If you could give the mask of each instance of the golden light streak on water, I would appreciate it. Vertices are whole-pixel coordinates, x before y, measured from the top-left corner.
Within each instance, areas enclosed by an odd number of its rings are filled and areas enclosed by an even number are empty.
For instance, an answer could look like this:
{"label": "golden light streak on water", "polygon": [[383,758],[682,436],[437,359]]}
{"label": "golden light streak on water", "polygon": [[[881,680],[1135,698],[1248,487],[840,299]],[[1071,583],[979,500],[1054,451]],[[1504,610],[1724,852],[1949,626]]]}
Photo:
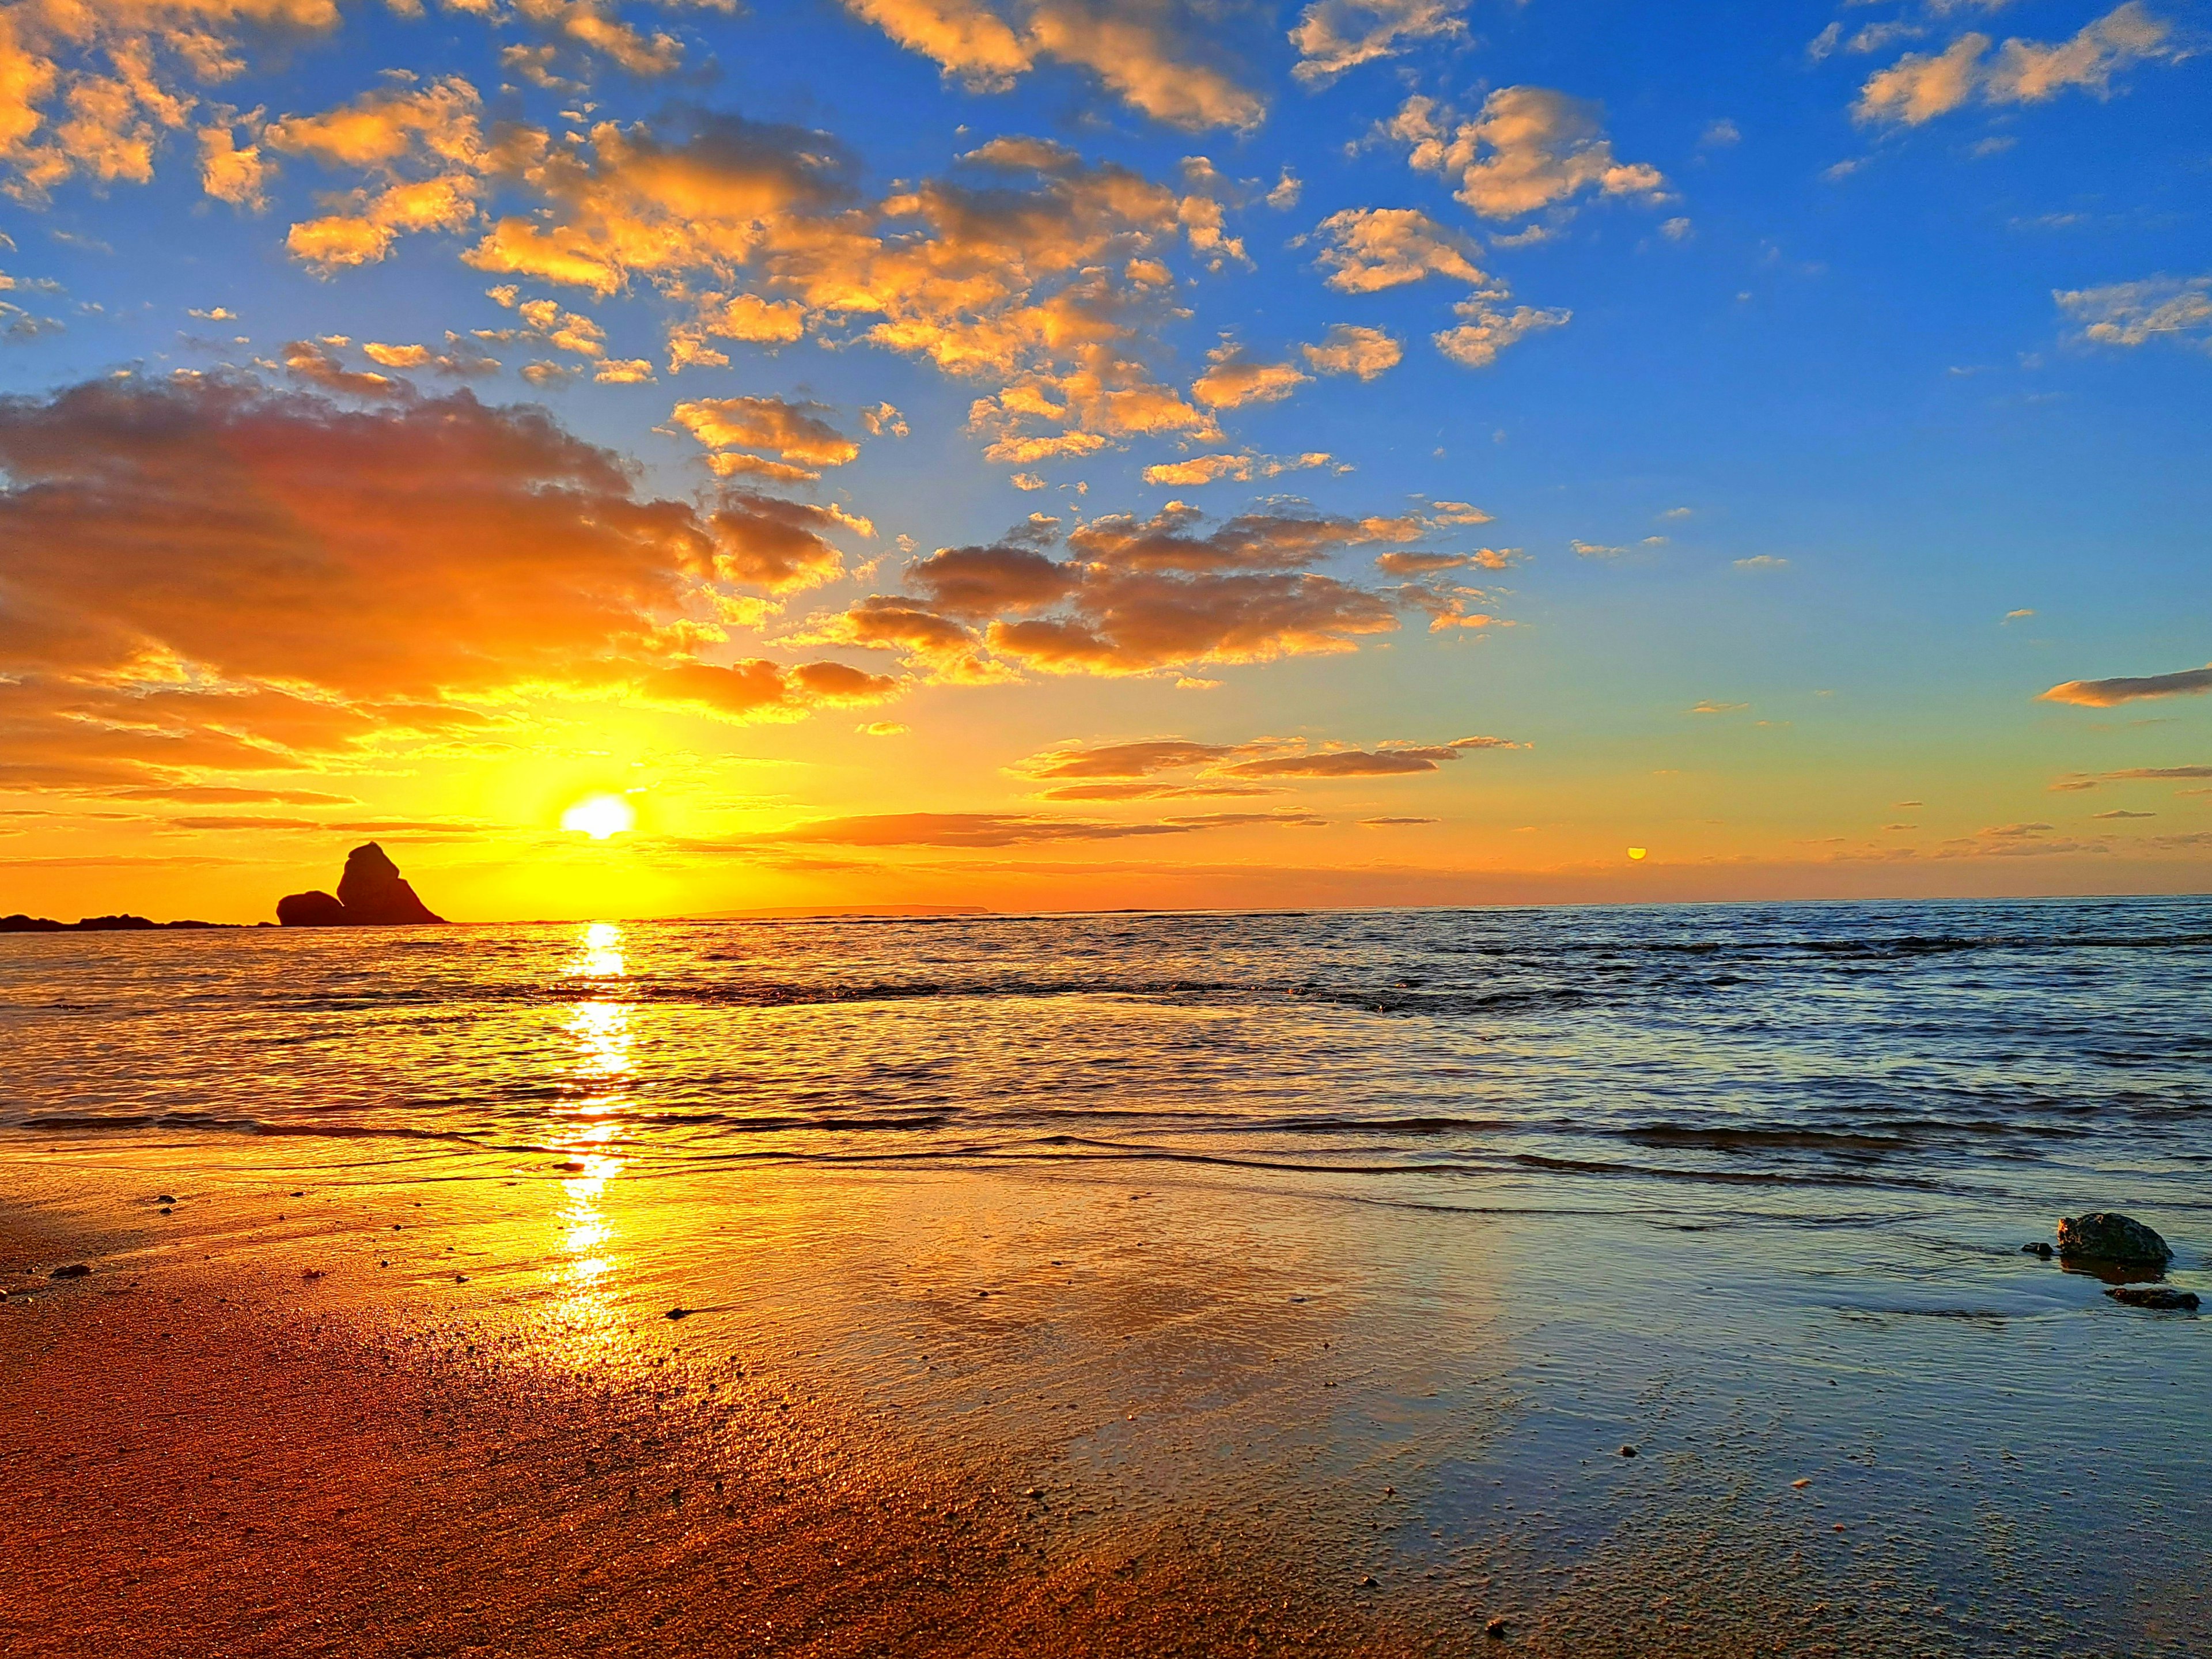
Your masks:
{"label": "golden light streak on water", "polygon": [[[560,1247],[549,1276],[565,1295],[555,1315],[573,1358],[581,1360],[614,1340],[617,1324],[611,1296],[617,1232],[603,1203],[608,1186],[625,1168],[621,1148],[632,1067],[631,1006],[603,994],[570,1006],[564,1025],[571,1047],[564,1070],[588,1090],[584,1097],[562,1108],[553,1144],[569,1157],[569,1174],[560,1182],[563,1204],[555,1218]],[[585,927],[575,952],[563,966],[564,977],[596,981],[594,990],[618,992],[627,971],[622,929],[616,923],[595,922]]]}

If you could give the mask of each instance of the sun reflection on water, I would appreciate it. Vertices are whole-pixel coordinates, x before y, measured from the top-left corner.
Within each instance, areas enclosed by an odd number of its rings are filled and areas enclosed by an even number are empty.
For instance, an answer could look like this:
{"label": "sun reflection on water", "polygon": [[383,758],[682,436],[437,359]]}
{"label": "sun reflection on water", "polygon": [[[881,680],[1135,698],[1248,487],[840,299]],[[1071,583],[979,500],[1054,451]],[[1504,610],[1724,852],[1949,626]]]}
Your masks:
{"label": "sun reflection on water", "polygon": [[570,1004],[564,1024],[569,1048],[561,1070],[576,1087],[556,1110],[551,1144],[568,1158],[562,1181],[562,1206],[555,1218],[560,1249],[550,1275],[553,1284],[568,1293],[559,1311],[575,1340],[586,1349],[605,1340],[612,1312],[607,1292],[614,1267],[616,1230],[602,1203],[609,1183],[625,1168],[623,1144],[633,1069],[631,1006],[618,999],[627,971],[622,930],[616,923],[588,924],[562,972],[565,978],[593,981],[592,997]]}

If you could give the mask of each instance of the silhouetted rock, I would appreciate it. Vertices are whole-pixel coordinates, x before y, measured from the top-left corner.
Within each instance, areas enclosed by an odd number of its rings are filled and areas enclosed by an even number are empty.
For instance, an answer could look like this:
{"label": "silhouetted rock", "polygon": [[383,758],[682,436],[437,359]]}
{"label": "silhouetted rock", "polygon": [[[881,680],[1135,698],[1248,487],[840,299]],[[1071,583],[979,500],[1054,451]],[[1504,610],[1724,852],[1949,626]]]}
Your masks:
{"label": "silhouetted rock", "polygon": [[286,896],[278,902],[276,911],[279,924],[284,926],[344,926],[349,921],[345,908],[336,896],[319,890]]}
{"label": "silhouetted rock", "polygon": [[400,876],[398,868],[377,843],[369,842],[351,851],[336,896],[319,890],[287,896],[277,903],[277,916],[281,925],[306,927],[416,925],[441,923],[443,919],[429,910]]}
{"label": "silhouetted rock", "polygon": [[2197,1311],[2201,1304],[2197,1293],[2168,1286],[2130,1286],[2109,1287],[2105,1292],[2108,1297],[2129,1305],[2159,1310]]}
{"label": "silhouetted rock", "polygon": [[368,925],[437,924],[443,921],[425,906],[379,845],[371,842],[352,850],[337,890],[349,921]]}
{"label": "silhouetted rock", "polygon": [[70,924],[49,918],[37,918],[19,913],[0,918],[0,933],[21,933],[149,931],[179,929],[217,929],[235,925],[189,920],[159,922],[130,914],[88,917]]}
{"label": "silhouetted rock", "polygon": [[2118,1212],[2095,1212],[2059,1220],[2057,1230],[2057,1254],[2063,1258],[2142,1265],[2163,1268],[2172,1258],[2172,1250],[2154,1230]]}

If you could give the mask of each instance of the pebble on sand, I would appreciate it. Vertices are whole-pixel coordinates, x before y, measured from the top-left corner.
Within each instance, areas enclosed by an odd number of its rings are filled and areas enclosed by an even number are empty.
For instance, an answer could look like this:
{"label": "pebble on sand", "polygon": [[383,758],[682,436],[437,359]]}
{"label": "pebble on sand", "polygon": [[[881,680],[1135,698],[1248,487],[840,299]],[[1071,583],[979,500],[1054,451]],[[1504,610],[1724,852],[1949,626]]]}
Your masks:
{"label": "pebble on sand", "polygon": [[87,1264],[78,1263],[60,1267],[52,1270],[48,1277],[56,1279],[78,1279],[90,1275],[94,1270]]}
{"label": "pebble on sand", "polygon": [[1504,1615],[1490,1618],[1485,1627],[1485,1636],[1495,1639],[1502,1639],[1508,1632],[1509,1621]]}
{"label": "pebble on sand", "polygon": [[2108,1287],[2105,1293],[2110,1297],[2128,1305],[2153,1310],[2196,1311],[2201,1304],[2197,1293],[2168,1286],[2146,1286],[2124,1285]]}

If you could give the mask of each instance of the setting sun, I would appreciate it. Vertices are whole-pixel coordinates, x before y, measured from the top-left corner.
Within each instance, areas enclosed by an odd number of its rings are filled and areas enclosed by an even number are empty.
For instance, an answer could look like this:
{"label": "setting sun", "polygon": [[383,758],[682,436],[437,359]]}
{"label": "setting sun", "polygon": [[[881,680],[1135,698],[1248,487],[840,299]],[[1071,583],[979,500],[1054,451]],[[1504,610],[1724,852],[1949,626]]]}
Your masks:
{"label": "setting sun", "polygon": [[608,794],[597,794],[585,798],[568,807],[561,817],[561,827],[563,830],[585,834],[595,840],[602,841],[635,828],[635,811],[623,797]]}

